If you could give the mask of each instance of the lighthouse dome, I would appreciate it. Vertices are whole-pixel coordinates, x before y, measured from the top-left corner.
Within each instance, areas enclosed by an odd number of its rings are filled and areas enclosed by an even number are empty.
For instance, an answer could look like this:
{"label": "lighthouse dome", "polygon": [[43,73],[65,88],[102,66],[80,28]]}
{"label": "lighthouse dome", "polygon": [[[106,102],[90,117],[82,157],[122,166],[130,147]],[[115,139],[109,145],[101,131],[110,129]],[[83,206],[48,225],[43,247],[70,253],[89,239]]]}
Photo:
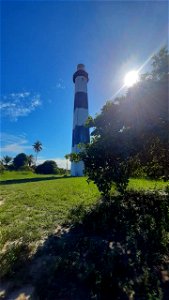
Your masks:
{"label": "lighthouse dome", "polygon": [[85,70],[85,65],[83,64],[78,64],[77,66],[77,70]]}
{"label": "lighthouse dome", "polygon": [[78,64],[77,66],[77,70],[74,74],[73,77],[73,81],[75,84],[75,80],[78,76],[82,76],[86,78],[88,82],[88,79],[89,81],[88,74],[85,70],[85,65],[83,64]]}

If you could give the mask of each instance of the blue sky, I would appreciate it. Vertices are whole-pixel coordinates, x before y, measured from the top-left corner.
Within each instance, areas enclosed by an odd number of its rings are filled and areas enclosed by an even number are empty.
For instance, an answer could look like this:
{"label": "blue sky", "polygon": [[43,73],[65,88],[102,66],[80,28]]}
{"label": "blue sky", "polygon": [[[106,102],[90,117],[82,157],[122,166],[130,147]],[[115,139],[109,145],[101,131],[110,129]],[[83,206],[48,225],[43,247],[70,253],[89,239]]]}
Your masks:
{"label": "blue sky", "polygon": [[[41,160],[48,159],[56,159],[59,165],[65,166],[63,160],[65,154],[70,153],[71,149],[73,114],[74,88],[72,77],[78,63],[84,63],[89,74],[88,92],[89,102],[89,113],[93,116],[100,111],[106,100],[111,99],[116,92],[123,84],[123,78],[128,71],[139,68],[148,58],[162,46],[167,43],[168,27],[168,10],[166,1],[49,1],[1,1],[1,42],[2,46],[1,55],[1,139],[2,155],[9,155],[14,156],[22,151],[28,154],[33,153],[32,144],[38,139],[43,143],[43,149],[39,156]],[[148,66],[141,71],[144,72]]]}

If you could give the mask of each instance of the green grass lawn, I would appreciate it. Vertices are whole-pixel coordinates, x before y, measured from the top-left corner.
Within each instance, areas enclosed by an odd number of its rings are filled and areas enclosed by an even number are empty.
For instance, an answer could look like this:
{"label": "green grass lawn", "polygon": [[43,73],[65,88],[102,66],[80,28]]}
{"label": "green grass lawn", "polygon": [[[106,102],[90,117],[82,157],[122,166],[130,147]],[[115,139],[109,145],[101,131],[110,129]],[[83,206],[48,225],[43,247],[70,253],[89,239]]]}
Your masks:
{"label": "green grass lawn", "polygon": [[[0,211],[1,233],[0,243],[2,248],[5,243],[11,241],[22,239],[23,242],[29,243],[33,241],[39,240],[51,232],[62,222],[66,219],[69,211],[72,207],[80,203],[84,203],[89,205],[95,202],[99,195],[96,187],[93,184],[87,185],[85,178],[58,178],[50,180],[46,180],[51,176],[46,176],[46,177],[28,173],[27,178],[39,178],[42,180],[35,182],[19,183],[19,181],[14,184],[1,184],[1,202]],[[2,175],[2,180],[12,180],[16,179],[15,172]],[[26,178],[25,175],[17,173],[17,179],[21,179]]]}
{"label": "green grass lawn", "polygon": [[[0,247],[2,248],[6,242],[11,242],[16,240],[20,240],[24,242],[29,243],[40,240],[51,232],[68,217],[68,214],[71,208],[76,205],[82,203],[86,205],[90,205],[96,202],[99,197],[99,193],[95,185],[91,183],[88,185],[85,178],[59,178],[56,176],[46,175],[39,175],[28,172],[4,172],[1,177],[0,216],[1,228]],[[143,179],[130,179],[129,189],[148,189],[152,190],[157,189],[164,189],[167,183],[159,181],[151,181]],[[33,181],[27,182],[28,179]]]}
{"label": "green grass lawn", "polygon": [[169,182],[166,182],[158,180],[154,180],[140,179],[130,179],[130,180],[129,184],[128,189],[139,190],[152,190],[150,191],[159,190],[164,190],[169,184]]}
{"label": "green grass lawn", "polygon": [[34,173],[30,171],[6,171],[0,175],[0,179],[1,181],[10,180],[24,179],[31,178],[45,178],[53,176],[58,177],[58,175],[43,175]]}
{"label": "green grass lawn", "polygon": [[[40,268],[37,273],[39,274],[40,290],[46,286],[41,279],[44,267],[48,278],[47,282],[55,282],[52,273],[57,264],[56,261],[61,258],[61,271],[68,267],[68,274],[72,279],[72,261],[76,255],[80,257],[78,250],[80,241],[84,253],[86,253],[86,236],[82,239],[78,240],[78,235],[73,235],[73,238],[68,235],[68,240],[58,238],[56,234],[52,235],[60,225],[69,219],[70,223],[82,220],[83,208],[81,213],[79,204],[83,204],[83,206],[90,207],[97,202],[100,196],[96,186],[92,183],[88,184],[85,177],[81,178],[62,177],[50,175],[39,175],[28,172],[5,172],[1,175],[0,188],[1,191],[0,196],[0,272],[3,280],[11,281],[9,290],[29,282],[30,284],[30,277],[38,292],[38,284],[35,283],[31,271],[28,266],[30,262],[34,265],[40,258]],[[156,181],[141,179],[131,179],[129,185],[128,189],[141,190],[164,190],[168,184],[161,181]],[[108,205],[109,210],[109,202],[105,203],[99,203],[94,208],[96,216],[97,226],[104,230],[106,225],[105,212],[103,209],[97,217],[97,206],[104,204]],[[87,247],[95,258],[95,245],[98,253],[99,244],[95,241],[95,231],[94,234],[94,240],[87,238],[89,242]],[[62,255],[64,251],[62,247],[69,250],[68,254],[62,264]],[[94,266],[87,261],[85,272],[89,271]],[[88,218],[89,229],[87,232],[92,232],[93,215],[92,214],[91,225]],[[112,212],[112,220],[116,219]],[[103,238],[105,246],[105,240],[101,234],[101,241]],[[97,261],[102,261],[102,254],[100,254],[101,258]],[[53,250],[55,254],[54,259],[52,255]],[[51,290],[50,283],[47,289]],[[142,194],[136,193],[136,197]],[[78,268],[76,274],[80,273]],[[66,282],[66,289],[69,289]],[[149,198],[149,193],[145,195]],[[87,211],[87,216],[91,214]],[[58,255],[57,251],[62,251]],[[107,257],[105,261],[104,265],[106,265]],[[110,230],[110,226],[108,226],[108,231]],[[42,243],[42,249],[39,247]],[[56,260],[54,264],[52,259]],[[118,231],[120,227],[117,225]],[[72,210],[73,206],[76,209]],[[48,299],[43,297],[41,299]]]}

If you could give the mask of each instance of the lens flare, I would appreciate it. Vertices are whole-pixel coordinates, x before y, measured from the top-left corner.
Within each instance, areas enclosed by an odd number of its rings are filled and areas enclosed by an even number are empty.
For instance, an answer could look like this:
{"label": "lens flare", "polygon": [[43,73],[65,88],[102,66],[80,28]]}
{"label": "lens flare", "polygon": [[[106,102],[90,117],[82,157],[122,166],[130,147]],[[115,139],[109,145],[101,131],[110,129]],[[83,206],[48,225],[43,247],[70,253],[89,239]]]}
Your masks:
{"label": "lens flare", "polygon": [[138,82],[139,78],[138,71],[133,70],[133,71],[128,72],[125,77],[124,79],[124,83],[126,87],[130,87],[134,85],[134,84]]}

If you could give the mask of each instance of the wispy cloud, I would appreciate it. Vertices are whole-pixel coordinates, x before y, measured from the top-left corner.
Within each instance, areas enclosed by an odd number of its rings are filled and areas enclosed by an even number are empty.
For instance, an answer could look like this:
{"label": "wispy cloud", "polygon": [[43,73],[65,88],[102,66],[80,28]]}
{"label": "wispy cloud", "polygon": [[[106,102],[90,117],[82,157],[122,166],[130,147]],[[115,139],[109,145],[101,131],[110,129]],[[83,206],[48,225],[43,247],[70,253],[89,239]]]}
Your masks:
{"label": "wispy cloud", "polygon": [[28,145],[28,141],[25,136],[26,135],[19,135],[17,136],[5,133],[1,133],[0,137],[1,151],[1,155],[8,153],[12,155],[13,154],[19,154],[17,153],[25,152],[25,150],[32,149],[32,146]]}
{"label": "wispy cloud", "polygon": [[10,120],[15,121],[17,121],[19,117],[27,116],[28,115],[38,107],[41,105],[41,101],[40,96],[39,94],[35,94],[28,92],[22,92],[18,93],[11,93],[7,95],[2,96],[2,100],[0,103],[0,110],[2,114],[2,116],[6,116],[10,118]]}
{"label": "wispy cloud", "polygon": [[39,157],[38,161],[37,159],[37,164],[41,164],[46,160],[52,160],[56,162],[58,166],[58,167],[66,169],[68,167],[69,170],[71,165],[70,161],[66,161],[66,159],[64,158],[49,158],[45,159],[44,157]]}
{"label": "wispy cloud", "polygon": [[65,85],[62,79],[59,79],[57,83],[56,84],[55,88],[58,89],[63,89],[61,90],[65,89]]}

